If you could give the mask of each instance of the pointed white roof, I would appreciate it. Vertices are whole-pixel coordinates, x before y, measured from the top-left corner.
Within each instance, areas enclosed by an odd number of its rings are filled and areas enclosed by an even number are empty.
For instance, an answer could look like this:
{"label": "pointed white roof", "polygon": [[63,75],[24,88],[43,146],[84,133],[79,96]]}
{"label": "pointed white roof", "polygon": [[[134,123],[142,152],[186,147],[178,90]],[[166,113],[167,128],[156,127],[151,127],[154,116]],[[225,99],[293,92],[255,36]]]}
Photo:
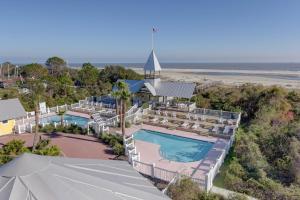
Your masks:
{"label": "pointed white roof", "polygon": [[146,70],[150,71],[148,70],[155,71],[161,71],[161,67],[159,62],[155,54],[154,50],[152,50],[145,65],[144,64],[144,68],[145,72]]}

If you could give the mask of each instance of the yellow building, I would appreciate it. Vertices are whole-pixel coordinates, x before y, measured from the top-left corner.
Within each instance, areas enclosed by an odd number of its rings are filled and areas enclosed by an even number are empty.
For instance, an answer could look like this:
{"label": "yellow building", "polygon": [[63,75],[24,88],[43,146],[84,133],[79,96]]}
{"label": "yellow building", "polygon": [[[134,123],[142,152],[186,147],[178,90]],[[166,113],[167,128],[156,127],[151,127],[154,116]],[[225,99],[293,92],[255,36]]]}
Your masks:
{"label": "yellow building", "polygon": [[0,100],[0,136],[13,133],[14,131],[16,120],[26,116],[26,112],[20,102],[19,99],[10,99],[6,100]]}

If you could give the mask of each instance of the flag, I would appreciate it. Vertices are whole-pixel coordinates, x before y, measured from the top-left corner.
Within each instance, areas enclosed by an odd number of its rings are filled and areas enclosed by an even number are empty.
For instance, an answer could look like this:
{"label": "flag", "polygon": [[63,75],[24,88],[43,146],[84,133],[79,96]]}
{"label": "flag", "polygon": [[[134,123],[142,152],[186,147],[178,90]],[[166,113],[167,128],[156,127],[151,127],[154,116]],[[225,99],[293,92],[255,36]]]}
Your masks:
{"label": "flag", "polygon": [[152,30],[153,33],[158,32],[158,29],[153,27]]}

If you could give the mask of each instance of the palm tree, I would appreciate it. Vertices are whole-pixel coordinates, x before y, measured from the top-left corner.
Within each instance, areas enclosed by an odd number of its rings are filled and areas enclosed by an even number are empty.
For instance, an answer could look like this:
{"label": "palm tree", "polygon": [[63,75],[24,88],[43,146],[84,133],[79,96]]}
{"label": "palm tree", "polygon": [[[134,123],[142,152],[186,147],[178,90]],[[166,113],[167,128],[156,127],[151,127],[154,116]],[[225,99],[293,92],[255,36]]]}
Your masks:
{"label": "palm tree", "polygon": [[58,114],[61,118],[61,126],[63,126],[64,116],[64,115],[66,112],[66,110],[59,110]]}
{"label": "palm tree", "polygon": [[119,115],[120,114],[119,110],[120,112],[119,107],[120,103],[119,105],[120,94],[118,90],[112,92],[112,96],[116,99],[116,115]]}
{"label": "palm tree", "polygon": [[39,137],[39,118],[40,112],[39,105],[41,98],[45,91],[45,87],[43,83],[39,80],[35,79],[36,80],[32,80],[28,81],[28,84],[31,90],[31,93],[33,98],[35,114],[35,132],[33,142],[33,151],[35,150]]}
{"label": "palm tree", "polygon": [[120,102],[120,108],[118,108],[120,111],[120,124],[122,132],[122,135],[125,140],[125,119],[126,109],[126,105],[129,100],[131,96],[130,92],[128,88],[128,86],[124,81],[120,81],[116,83],[117,89],[117,90],[113,92],[113,96],[117,99],[115,100]]}

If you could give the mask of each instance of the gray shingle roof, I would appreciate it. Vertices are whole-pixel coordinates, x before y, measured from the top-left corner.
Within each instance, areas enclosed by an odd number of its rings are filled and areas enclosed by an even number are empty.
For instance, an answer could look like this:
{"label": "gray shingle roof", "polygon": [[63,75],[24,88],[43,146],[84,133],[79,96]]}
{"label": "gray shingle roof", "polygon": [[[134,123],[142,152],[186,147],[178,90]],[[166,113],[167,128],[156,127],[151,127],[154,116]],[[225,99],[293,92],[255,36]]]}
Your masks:
{"label": "gray shingle roof", "polygon": [[29,199],[40,200],[74,200],[78,199],[83,200],[87,199],[92,200],[101,199],[118,200],[122,199],[127,200],[141,199],[148,200],[157,199],[155,200],[169,199],[156,188],[145,178],[137,172],[125,161],[87,159],[41,156],[30,154],[23,154],[23,155],[0,167],[0,199],[29,200]]}
{"label": "gray shingle roof", "polygon": [[[139,92],[142,88],[144,86],[146,87],[153,96],[165,96],[172,97],[187,98],[191,98],[193,95],[196,85],[195,83],[186,82],[166,81],[162,81],[159,79],[147,79],[143,80],[124,80],[128,85],[131,92],[131,93],[135,93]],[[114,87],[113,90],[116,90],[116,87]]]}
{"label": "gray shingle roof", "polygon": [[146,79],[145,82],[147,82],[150,84],[151,84],[155,91],[155,93],[151,92],[154,90],[152,88],[148,88],[149,87],[146,83],[145,85],[148,89],[152,94],[154,96],[165,96],[172,97],[187,98],[191,98],[193,95],[196,85],[195,83],[184,82],[166,81],[160,81],[160,79],[155,79],[157,80],[151,79]]}
{"label": "gray shingle roof", "polygon": [[0,121],[12,119],[23,117],[27,116],[26,115],[26,112],[20,102],[19,99],[15,98],[17,99],[0,100]]}

